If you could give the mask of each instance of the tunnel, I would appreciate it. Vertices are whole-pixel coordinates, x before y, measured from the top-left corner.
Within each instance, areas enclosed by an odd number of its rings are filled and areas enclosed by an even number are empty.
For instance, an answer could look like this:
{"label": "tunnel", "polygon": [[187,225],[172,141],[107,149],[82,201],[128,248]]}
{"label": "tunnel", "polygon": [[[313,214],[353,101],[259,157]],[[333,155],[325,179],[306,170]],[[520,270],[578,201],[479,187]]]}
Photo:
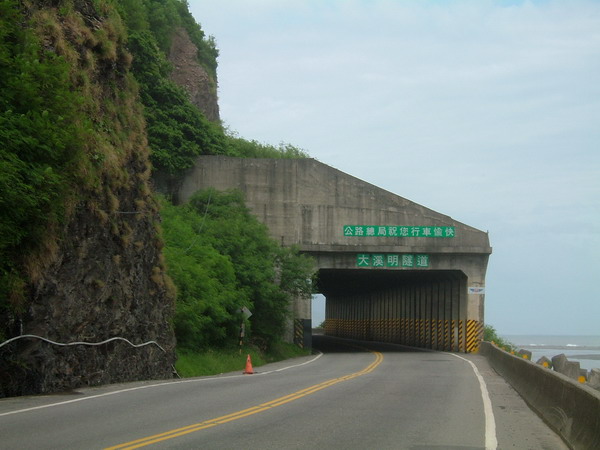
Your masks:
{"label": "tunnel", "polygon": [[394,343],[417,347],[446,351],[469,352],[474,351],[481,333],[480,321],[467,320],[467,276],[459,270],[413,271],[389,271],[334,269],[321,269],[318,274],[318,290],[326,297],[325,334],[345,338]]}
{"label": "tunnel", "polygon": [[[487,233],[310,158],[288,159],[239,158],[210,155],[199,156],[181,184],[178,194],[181,201],[186,201],[198,190],[210,187],[219,190],[237,189],[241,191],[250,210],[268,229],[270,235],[279,245],[293,247],[314,259],[318,280],[317,291],[326,297],[325,333],[334,336],[390,342],[431,349],[467,352],[476,351],[482,335],[484,319],[485,281],[488,259],[492,251]],[[302,346],[310,345],[311,321],[311,300],[298,295],[290,306],[290,319],[284,339]]]}

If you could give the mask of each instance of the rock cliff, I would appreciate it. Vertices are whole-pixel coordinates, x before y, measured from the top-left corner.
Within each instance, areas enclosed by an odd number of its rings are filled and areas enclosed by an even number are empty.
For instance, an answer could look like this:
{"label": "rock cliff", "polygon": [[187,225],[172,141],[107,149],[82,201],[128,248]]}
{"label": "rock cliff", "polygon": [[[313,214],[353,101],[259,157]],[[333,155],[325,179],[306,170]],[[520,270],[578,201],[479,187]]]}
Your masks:
{"label": "rock cliff", "polygon": [[112,382],[173,377],[175,338],[171,323],[174,310],[174,291],[166,274],[161,252],[160,221],[158,207],[151,193],[149,153],[142,110],[136,86],[129,71],[131,56],[126,49],[126,36],[122,22],[111,2],[79,0],[57,7],[57,2],[31,1],[22,6],[23,23],[35,30],[40,47],[39,55],[56,54],[70,66],[72,89],[81,93],[80,116],[85,125],[79,153],[68,168],[70,192],[63,199],[64,221],[49,224],[44,242],[29,246],[36,249],[24,256],[20,264],[26,284],[22,303],[9,309],[0,307],[1,335],[6,339],[28,334],[40,336],[59,343],[98,342],[118,336],[137,344],[153,340],[160,344],[134,348],[121,340],[94,347],[81,345],[65,347],[30,338],[20,339],[0,347],[0,397],[57,391]]}
{"label": "rock cliff", "polygon": [[173,66],[173,70],[170,78],[187,92],[192,103],[201,110],[208,120],[215,122],[220,121],[217,93],[217,87],[216,80],[212,80],[208,73],[200,64],[197,57],[198,49],[191,40],[186,30],[182,28],[177,28],[172,37],[169,59]]}
{"label": "rock cliff", "polygon": [[[6,359],[2,380],[3,395],[18,395],[56,391],[94,385],[134,380],[172,377],[174,360],[174,337],[170,322],[174,301],[168,296],[156,226],[159,219],[156,209],[152,206],[143,209],[138,206],[144,196],[137,188],[121,190],[118,197],[120,207],[106,218],[98,217],[90,208],[108,212],[111,206],[95,198],[95,204],[84,202],[76,206],[76,210],[63,231],[65,238],[59,241],[50,262],[30,285],[30,302],[27,312],[18,322],[22,333],[45,337],[61,343],[78,341],[99,342],[114,337],[123,337],[136,344],[155,340],[165,351],[153,344],[137,349],[124,342],[118,341],[98,346],[61,347],[34,339],[23,339],[6,346],[3,355]],[[129,162],[129,173],[136,174],[140,169],[140,160]]]}

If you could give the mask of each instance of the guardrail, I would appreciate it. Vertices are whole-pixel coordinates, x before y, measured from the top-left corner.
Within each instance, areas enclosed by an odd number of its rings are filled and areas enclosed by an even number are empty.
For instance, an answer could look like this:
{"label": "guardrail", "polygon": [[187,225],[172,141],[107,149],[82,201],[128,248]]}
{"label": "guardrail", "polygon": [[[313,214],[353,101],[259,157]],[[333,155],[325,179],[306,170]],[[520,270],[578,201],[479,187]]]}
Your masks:
{"label": "guardrail", "polygon": [[519,393],[534,411],[574,449],[593,449],[600,448],[600,393],[590,387],[584,385],[561,374],[519,357],[512,355],[488,342],[482,342],[480,346],[480,354],[486,356],[493,368],[512,385],[515,390]]}

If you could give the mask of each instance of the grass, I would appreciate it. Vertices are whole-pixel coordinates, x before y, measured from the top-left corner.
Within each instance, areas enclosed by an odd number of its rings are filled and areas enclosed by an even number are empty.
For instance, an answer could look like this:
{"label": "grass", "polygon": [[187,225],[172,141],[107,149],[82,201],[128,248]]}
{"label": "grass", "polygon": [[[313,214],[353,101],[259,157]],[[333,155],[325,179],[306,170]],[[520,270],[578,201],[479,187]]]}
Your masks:
{"label": "grass", "polygon": [[279,343],[271,347],[271,351],[264,353],[253,347],[243,347],[240,354],[240,348],[230,349],[211,349],[199,352],[186,349],[178,349],[178,359],[176,363],[176,370],[182,378],[212,375],[238,371],[243,372],[246,366],[247,355],[250,355],[253,368],[259,367],[268,363],[300,356],[308,355],[311,352],[299,348],[295,345],[283,343]]}

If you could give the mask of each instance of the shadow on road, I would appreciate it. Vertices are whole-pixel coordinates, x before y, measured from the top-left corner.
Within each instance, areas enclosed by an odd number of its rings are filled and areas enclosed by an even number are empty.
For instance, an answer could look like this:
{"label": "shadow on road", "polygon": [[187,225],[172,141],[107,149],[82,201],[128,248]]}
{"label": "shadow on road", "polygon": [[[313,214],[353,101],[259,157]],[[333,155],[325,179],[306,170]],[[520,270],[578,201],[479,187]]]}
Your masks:
{"label": "shadow on road", "polygon": [[410,352],[427,352],[428,350],[398,344],[348,339],[340,338],[318,334],[312,336],[312,343],[313,349],[318,350],[324,353],[354,353],[371,350],[390,353],[393,352],[405,353]]}

